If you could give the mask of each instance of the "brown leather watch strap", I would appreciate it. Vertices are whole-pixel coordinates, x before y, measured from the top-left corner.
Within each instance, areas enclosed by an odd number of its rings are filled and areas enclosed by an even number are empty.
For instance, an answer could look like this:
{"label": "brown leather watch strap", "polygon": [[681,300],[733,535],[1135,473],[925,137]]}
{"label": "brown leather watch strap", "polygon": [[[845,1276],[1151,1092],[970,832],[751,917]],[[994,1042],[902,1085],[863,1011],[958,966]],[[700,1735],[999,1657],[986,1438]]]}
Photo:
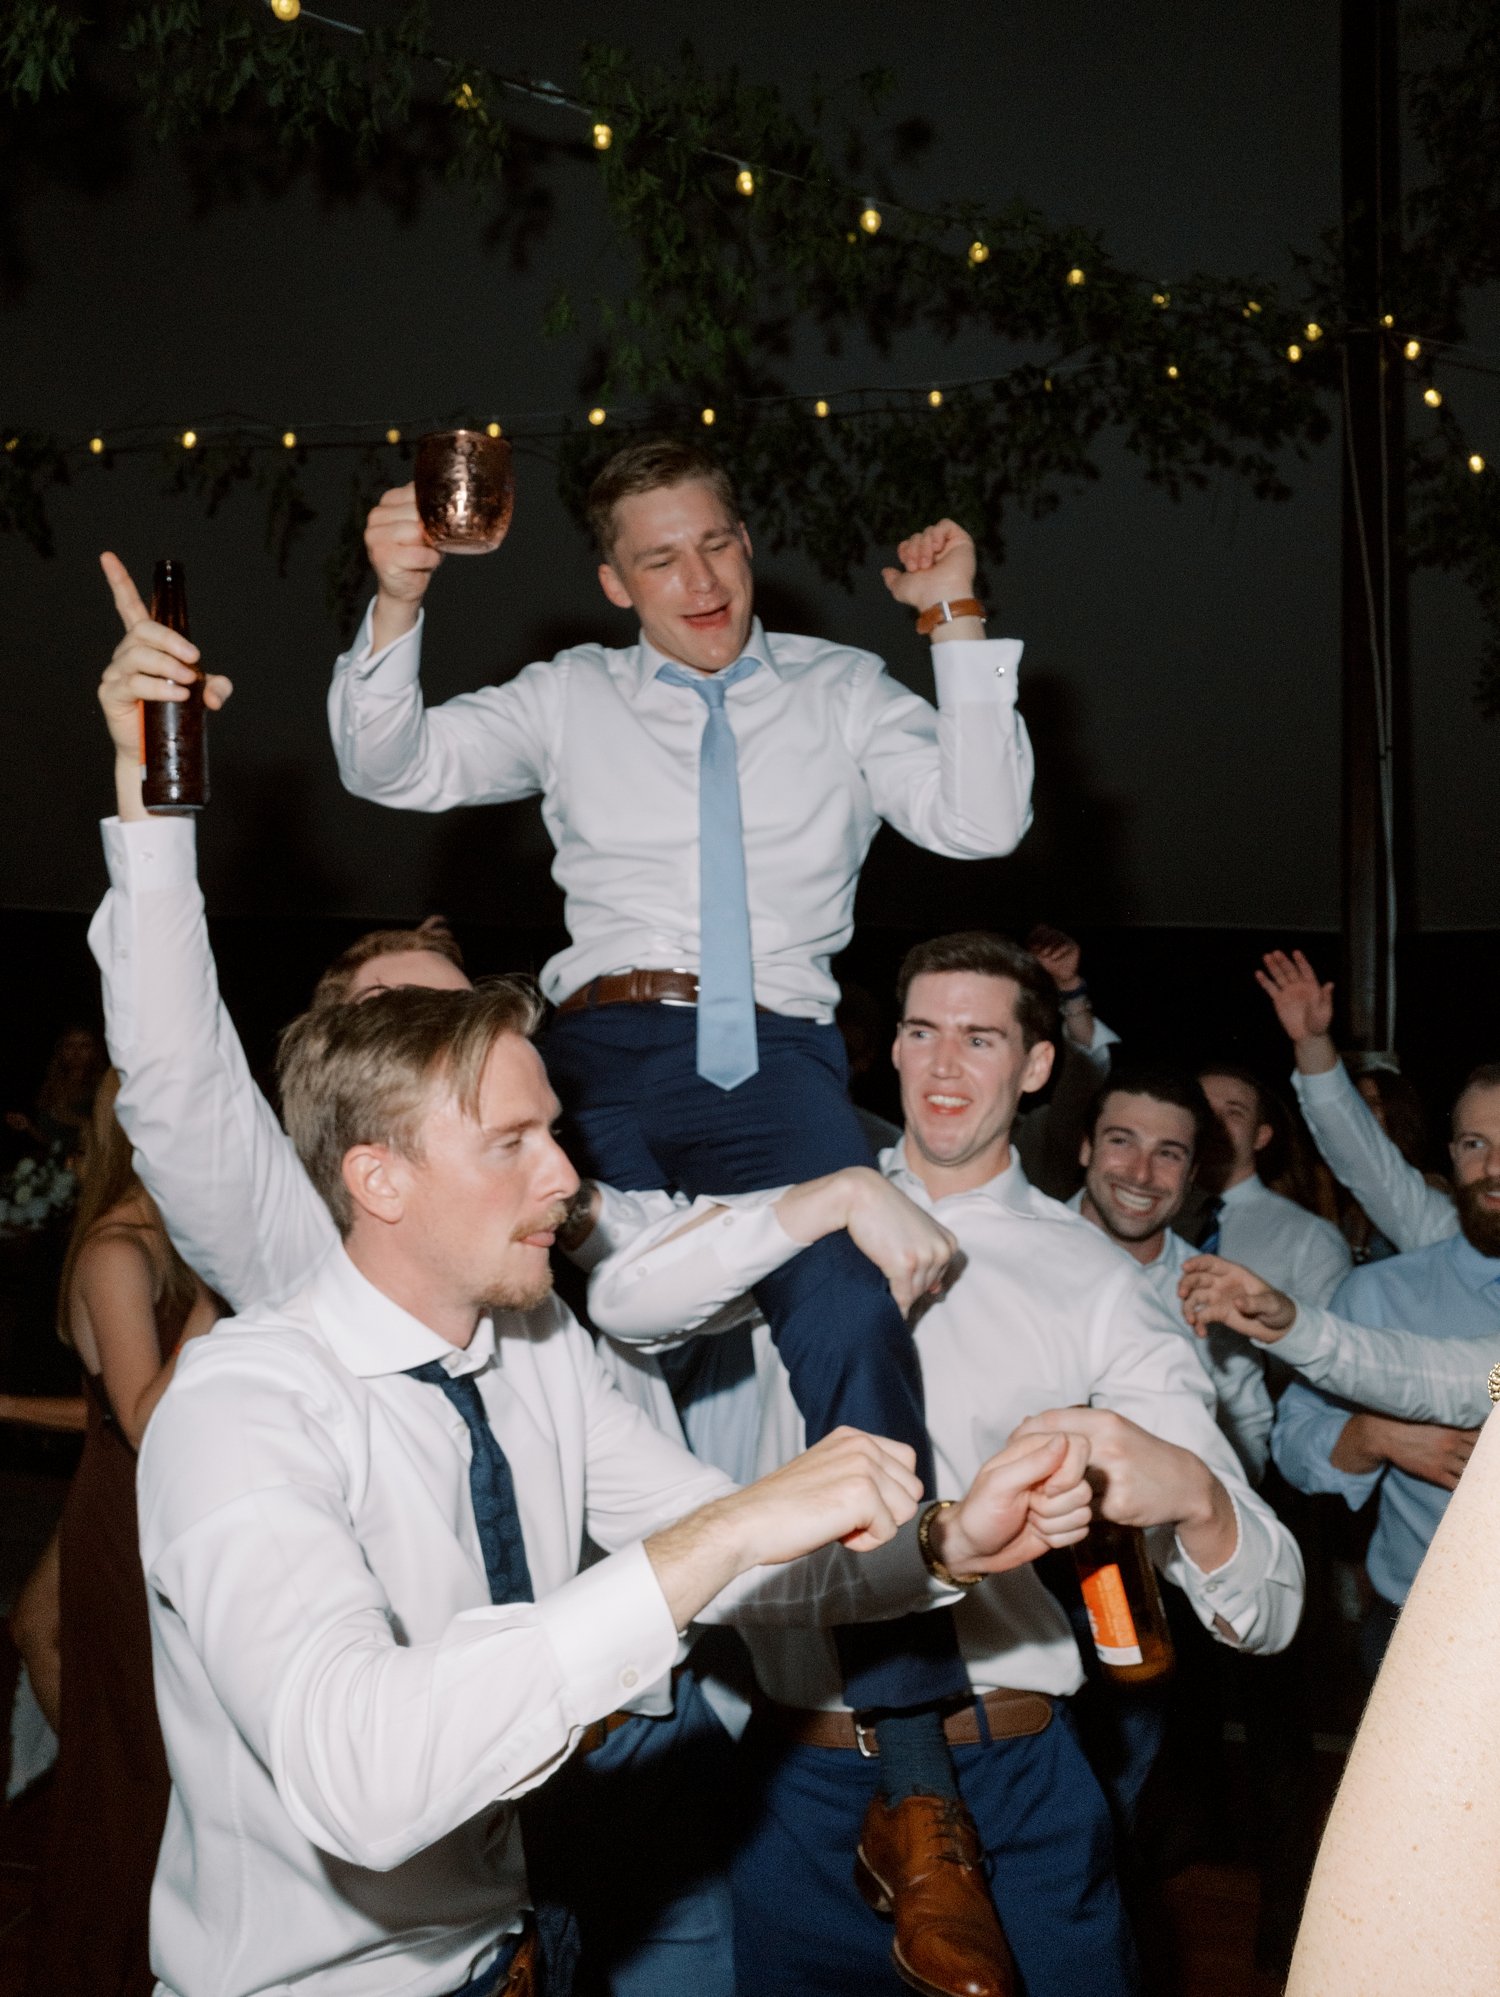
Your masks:
{"label": "brown leather watch strap", "polygon": [[986,615],[985,606],[977,599],[971,597],[949,601],[945,600],[931,606],[918,615],[916,626],[918,635],[927,636],[942,623],[968,617],[983,619]]}

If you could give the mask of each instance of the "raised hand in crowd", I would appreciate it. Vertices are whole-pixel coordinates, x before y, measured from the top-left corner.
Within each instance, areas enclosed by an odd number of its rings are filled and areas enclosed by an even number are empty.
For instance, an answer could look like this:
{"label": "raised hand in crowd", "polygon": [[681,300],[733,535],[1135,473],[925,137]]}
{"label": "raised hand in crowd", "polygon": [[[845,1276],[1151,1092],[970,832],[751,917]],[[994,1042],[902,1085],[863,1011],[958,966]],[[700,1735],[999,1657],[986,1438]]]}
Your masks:
{"label": "raised hand in crowd", "polygon": [[413,483],[386,491],[367,517],[364,537],[367,553],[378,582],[372,629],[372,649],[379,651],[414,627],[432,576],[445,557],[427,541],[421,522]]}
{"label": "raised hand in crowd", "polygon": [[[880,574],[895,601],[920,612],[946,601],[950,605],[973,599],[977,558],[973,538],[953,520],[946,518],[904,539],[896,548],[900,567],[884,566]],[[985,630],[980,616],[961,615],[940,624],[929,634],[935,643],[954,638],[982,638]]]}
{"label": "raised hand in crowd", "polygon": [[1089,1476],[1100,1515],[1116,1523],[1144,1529],[1161,1526],[1173,1527],[1185,1552],[1205,1572],[1219,1568],[1233,1556],[1239,1538],[1234,1506],[1223,1484],[1195,1453],[1152,1434],[1127,1417],[1109,1409],[1072,1407],[1045,1411],[1027,1418],[1014,1432],[1013,1442],[1035,1435],[1064,1432],[1081,1436],[1087,1444]]}
{"label": "raised hand in crowd", "polygon": [[1219,1324],[1261,1344],[1275,1344],[1293,1325],[1298,1310],[1294,1299],[1270,1285],[1253,1271],[1218,1255],[1199,1255],[1186,1261],[1178,1288],[1185,1318],[1199,1337],[1206,1337],[1211,1326]]}
{"label": "raised hand in crowd", "polygon": [[1039,923],[1029,934],[1026,946],[1048,972],[1057,988],[1061,1016],[1067,1035],[1085,1049],[1092,1046],[1094,1037],[1094,1014],[1088,989],[1081,975],[1081,947],[1077,941],[1059,928]]}
{"label": "raised hand in crowd", "polygon": [[1263,969],[1255,971],[1256,980],[1271,999],[1279,1021],[1292,1042],[1298,1071],[1309,1074],[1326,1072],[1336,1066],[1339,1056],[1331,1035],[1334,983],[1320,981],[1306,956],[1299,950],[1290,953],[1275,951],[1264,954]]}
{"label": "raised hand in crowd", "polygon": [[[118,810],[121,820],[140,820],[148,816],[141,795],[141,734],[138,708],[141,701],[186,701],[191,685],[201,672],[199,648],[184,636],[153,621],[124,564],[113,553],[105,552],[99,558],[124,629],[96,692],[116,751],[115,772]],[[207,674],[204,686],[205,705],[217,712],[233,693],[231,680],[220,674]]]}

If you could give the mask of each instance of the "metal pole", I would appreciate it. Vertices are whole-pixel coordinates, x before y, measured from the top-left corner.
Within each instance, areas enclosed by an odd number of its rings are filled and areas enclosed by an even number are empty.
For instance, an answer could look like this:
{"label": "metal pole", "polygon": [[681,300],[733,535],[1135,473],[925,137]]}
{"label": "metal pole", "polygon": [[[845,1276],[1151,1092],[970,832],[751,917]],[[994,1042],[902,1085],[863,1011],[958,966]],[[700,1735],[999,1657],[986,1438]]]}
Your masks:
{"label": "metal pole", "polygon": [[1400,246],[1398,16],[1396,0],[1342,0],[1341,114],[1345,295],[1349,329],[1343,355],[1342,694],[1343,986],[1354,1046],[1392,1051],[1396,1032],[1396,942],[1400,918],[1409,906],[1409,685],[1403,375],[1398,327],[1386,328]]}

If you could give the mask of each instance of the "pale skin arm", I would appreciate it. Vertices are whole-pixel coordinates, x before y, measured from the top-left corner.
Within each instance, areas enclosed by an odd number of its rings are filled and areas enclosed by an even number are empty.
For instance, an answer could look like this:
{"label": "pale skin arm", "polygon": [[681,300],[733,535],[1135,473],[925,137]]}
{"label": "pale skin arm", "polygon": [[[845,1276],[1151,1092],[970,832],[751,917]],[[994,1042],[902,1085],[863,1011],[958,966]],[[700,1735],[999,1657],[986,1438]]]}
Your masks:
{"label": "pale skin arm", "polygon": [[[1075,988],[1079,982],[1081,965],[1081,949],[1076,940],[1056,928],[1038,926],[1027,939],[1027,947],[1047,971],[1060,993]],[[1095,1019],[1091,1002],[1086,992],[1081,998],[1072,1001],[1063,1019],[1063,1029],[1074,1042],[1086,1050],[1093,1046]]]}
{"label": "pale skin arm", "polygon": [[[115,783],[118,815],[123,822],[142,821],[149,816],[142,799],[138,705],[139,701],[183,701],[201,669],[199,650],[191,641],[153,621],[122,561],[107,551],[99,558],[125,632],[114,652],[98,687],[98,697],[115,751]],[[210,674],[205,677],[204,700],[210,711],[221,710],[234,688],[224,675]]]}
{"label": "pale skin arm", "polygon": [[[84,1320],[76,1325],[77,1341],[86,1360],[94,1357],[117,1422],[132,1448],[138,1449],[151,1415],[174,1375],[177,1351],[162,1362],[159,1352],[155,1313],[160,1285],[147,1250],[137,1241],[122,1235],[107,1235],[86,1244],[76,1266],[73,1308]],[[200,1291],[177,1347],[211,1330],[218,1312],[206,1291]]]}
{"label": "pale skin arm", "polygon": [[63,1432],[82,1432],[86,1426],[86,1404],[81,1396],[33,1396],[4,1393],[0,1395],[0,1421]]}
{"label": "pale skin arm", "polygon": [[1287,1988],[1290,1997],[1487,1997],[1500,1985],[1500,1907],[1494,1892],[1494,1856],[1500,1849],[1500,1731],[1492,1723],[1500,1661],[1500,1567],[1494,1559],[1494,1521],[1500,1509],[1500,1430],[1490,1421],[1427,1552],[1370,1699],[1319,1851]]}
{"label": "pale skin arm", "polygon": [[[974,595],[976,554],[972,537],[953,520],[945,519],[901,541],[896,552],[901,567],[882,567],[881,575],[894,600],[919,613],[942,601],[954,602]],[[968,615],[938,624],[930,635],[932,644],[985,638],[984,619]]]}
{"label": "pale skin arm", "polygon": [[1271,999],[1279,1021],[1292,1042],[1296,1066],[1301,1073],[1312,1075],[1332,1071],[1340,1058],[1331,1034],[1334,984],[1320,981],[1306,956],[1299,950],[1291,953],[1269,952],[1263,958],[1264,969],[1255,972],[1256,980]]}
{"label": "pale skin arm", "polygon": [[37,1563],[23,1585],[9,1617],[10,1632],[27,1671],[36,1700],[54,1734],[61,1730],[61,1645],[60,1558],[58,1534],[55,1530]]}
{"label": "pale skin arm", "polygon": [[[914,1515],[923,1492],[908,1446],[841,1428],[776,1472],[699,1510],[644,1542],[676,1627],[682,1629],[725,1587],[755,1566],[783,1564],[838,1541],[857,1553],[884,1544]],[[1087,1529],[1090,1495],[1083,1473],[1086,1447],[1075,1437],[1060,1435],[1016,1440],[982,1467],[964,1500],[935,1520],[931,1541],[938,1558],[953,1572],[1003,1572],[1035,1558],[1050,1547],[1074,1543]]]}

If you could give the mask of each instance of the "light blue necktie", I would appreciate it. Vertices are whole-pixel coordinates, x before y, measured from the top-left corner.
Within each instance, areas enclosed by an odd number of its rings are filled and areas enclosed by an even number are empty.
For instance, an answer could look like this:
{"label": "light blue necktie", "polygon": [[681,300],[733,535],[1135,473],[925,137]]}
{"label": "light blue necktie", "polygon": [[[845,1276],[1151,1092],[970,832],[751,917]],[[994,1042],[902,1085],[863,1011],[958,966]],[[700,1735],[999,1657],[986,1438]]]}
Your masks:
{"label": "light blue necktie", "polygon": [[699,774],[700,889],[700,957],[697,1032],[697,1072],[727,1092],[758,1072],[752,953],[735,738],[725,706],[727,687],[751,674],[761,661],[748,655],[726,670],[708,677],[693,676],[672,664],[662,665],[657,676],[669,684],[691,688],[705,701],[708,713],[701,744]]}

